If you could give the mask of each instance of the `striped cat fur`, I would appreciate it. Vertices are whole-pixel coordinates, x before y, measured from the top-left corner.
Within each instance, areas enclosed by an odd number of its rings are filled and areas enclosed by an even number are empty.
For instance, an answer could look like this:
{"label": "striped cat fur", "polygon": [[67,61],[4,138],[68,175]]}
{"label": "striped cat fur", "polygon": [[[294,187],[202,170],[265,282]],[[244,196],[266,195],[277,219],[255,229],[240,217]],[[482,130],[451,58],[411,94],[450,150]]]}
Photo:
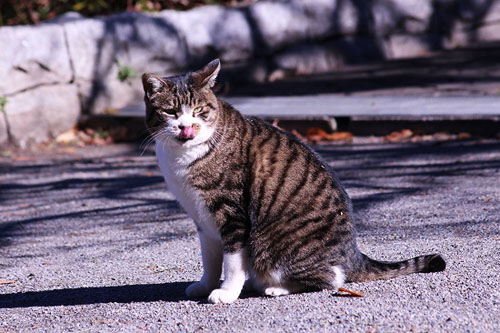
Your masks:
{"label": "striped cat fur", "polygon": [[[244,116],[227,103],[216,98],[211,89],[220,69],[220,61],[216,59],[198,71],[166,78],[146,73],[142,78],[145,92],[146,124],[156,142],[156,150],[159,166],[169,189],[196,224],[200,240],[204,273],[200,281],[189,286],[186,291],[188,297],[207,297],[212,303],[230,303],[236,300],[245,284],[265,295],[276,296],[310,290],[327,289],[336,290],[346,282],[393,278],[405,274],[443,271],[446,263],[439,254],[421,256],[398,262],[382,262],[371,259],[358,250],[350,200],[331,167],[310,148],[291,134],[276,128],[257,118]],[[224,268],[224,282],[218,284]]]}

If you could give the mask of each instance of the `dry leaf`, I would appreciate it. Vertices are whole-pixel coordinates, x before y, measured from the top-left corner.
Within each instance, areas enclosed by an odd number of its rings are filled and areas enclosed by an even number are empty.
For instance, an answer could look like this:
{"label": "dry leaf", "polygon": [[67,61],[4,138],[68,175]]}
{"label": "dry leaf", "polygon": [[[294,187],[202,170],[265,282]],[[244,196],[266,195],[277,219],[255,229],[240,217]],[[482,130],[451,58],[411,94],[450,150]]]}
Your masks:
{"label": "dry leaf", "polygon": [[458,134],[458,139],[461,140],[468,140],[472,138],[472,135],[470,133],[464,132],[462,132]]}
{"label": "dry leaf", "polygon": [[400,131],[395,131],[385,136],[384,139],[385,141],[394,143],[399,142],[403,142],[407,141],[413,136],[413,132],[408,129],[404,129]]}
{"label": "dry leaf", "polygon": [[360,292],[353,291],[343,288],[338,288],[338,291],[350,294],[351,295],[357,297],[363,297],[363,294],[359,293]]}
{"label": "dry leaf", "polygon": [[322,129],[316,127],[312,127],[307,130],[306,137],[309,141],[315,142],[326,141],[338,141],[351,140],[353,139],[353,135],[349,132],[340,132],[328,133]]}
{"label": "dry leaf", "polygon": [[31,158],[26,156],[19,156],[11,158],[16,161],[27,161],[31,160]]}
{"label": "dry leaf", "polygon": [[438,141],[448,141],[453,139],[453,136],[447,133],[443,132],[438,132],[433,135],[434,139]]}
{"label": "dry leaf", "polygon": [[4,285],[11,284],[15,283],[15,280],[0,280],[0,285]]}
{"label": "dry leaf", "polygon": [[57,143],[68,144],[77,141],[78,138],[74,130],[72,129],[58,135],[55,139],[55,140]]}

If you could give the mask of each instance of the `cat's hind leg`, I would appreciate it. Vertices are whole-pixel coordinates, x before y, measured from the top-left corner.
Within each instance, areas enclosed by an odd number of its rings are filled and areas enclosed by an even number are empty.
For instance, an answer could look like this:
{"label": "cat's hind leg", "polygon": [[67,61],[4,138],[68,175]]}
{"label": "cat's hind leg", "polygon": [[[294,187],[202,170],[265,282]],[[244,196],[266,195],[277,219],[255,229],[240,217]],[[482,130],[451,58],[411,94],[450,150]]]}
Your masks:
{"label": "cat's hind leg", "polygon": [[284,278],[281,269],[276,270],[272,271],[268,274],[268,277],[264,282],[260,282],[261,288],[261,293],[264,295],[273,297],[282,296],[295,293],[299,293],[306,288],[299,283],[288,281]]}
{"label": "cat's hind leg", "polygon": [[303,277],[294,281],[277,279],[279,274],[273,272],[267,282],[267,286],[263,289],[262,293],[267,296],[271,296],[273,297],[286,295],[295,293],[299,293],[308,290],[316,290],[327,289],[337,291],[345,283],[345,276],[343,268],[339,265],[331,266],[331,273],[329,273],[327,278],[324,274],[319,274],[316,276],[312,275],[307,278]]}
{"label": "cat's hind leg", "polygon": [[284,283],[284,284],[276,286],[270,286],[264,289],[263,292],[264,295],[274,297],[287,295],[295,293],[298,293],[306,289],[297,284],[289,283]]}

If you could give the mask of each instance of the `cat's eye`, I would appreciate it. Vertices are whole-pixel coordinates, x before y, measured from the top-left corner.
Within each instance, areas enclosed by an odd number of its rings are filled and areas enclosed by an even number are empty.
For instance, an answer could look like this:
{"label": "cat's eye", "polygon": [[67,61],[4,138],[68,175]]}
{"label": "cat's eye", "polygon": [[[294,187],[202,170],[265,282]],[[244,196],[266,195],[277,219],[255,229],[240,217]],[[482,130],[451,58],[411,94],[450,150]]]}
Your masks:
{"label": "cat's eye", "polygon": [[177,112],[175,109],[162,109],[160,112],[162,115],[170,117],[176,116]]}
{"label": "cat's eye", "polygon": [[196,115],[196,114],[201,112],[203,108],[199,106],[197,108],[196,106],[193,110],[193,114]]}

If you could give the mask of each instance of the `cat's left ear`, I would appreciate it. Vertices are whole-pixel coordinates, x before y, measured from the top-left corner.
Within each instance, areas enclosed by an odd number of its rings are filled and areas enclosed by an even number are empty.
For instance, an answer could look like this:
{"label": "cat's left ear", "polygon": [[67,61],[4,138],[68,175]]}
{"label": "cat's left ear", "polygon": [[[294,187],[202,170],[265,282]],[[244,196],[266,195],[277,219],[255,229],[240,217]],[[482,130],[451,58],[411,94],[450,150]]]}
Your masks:
{"label": "cat's left ear", "polygon": [[144,90],[147,97],[149,98],[152,94],[157,93],[165,89],[169,89],[172,85],[170,84],[162,78],[156,75],[149,73],[144,73],[142,76],[142,81]]}
{"label": "cat's left ear", "polygon": [[216,79],[221,67],[219,59],[213,60],[200,70],[190,73],[190,80],[193,85],[199,88],[211,88],[215,85]]}

